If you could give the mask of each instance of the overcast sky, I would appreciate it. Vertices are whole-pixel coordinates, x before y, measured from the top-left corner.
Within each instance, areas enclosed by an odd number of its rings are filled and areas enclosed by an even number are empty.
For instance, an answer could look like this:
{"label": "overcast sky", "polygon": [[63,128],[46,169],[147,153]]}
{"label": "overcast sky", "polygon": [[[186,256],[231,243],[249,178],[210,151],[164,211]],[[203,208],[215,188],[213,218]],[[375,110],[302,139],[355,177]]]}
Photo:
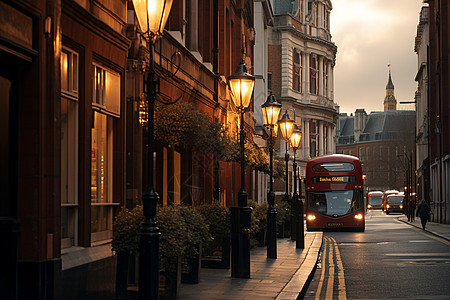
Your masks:
{"label": "overcast sky", "polygon": [[423,5],[421,0],[332,0],[333,9],[331,13],[331,27],[332,41],[338,46],[334,77],[335,95],[334,100],[340,107],[340,112],[353,113],[359,108],[364,108],[368,114],[372,111],[383,111],[383,102],[385,95],[385,89],[388,79],[388,64],[390,64],[397,102],[404,101],[413,101],[417,85],[414,79],[417,72],[417,56],[414,50],[414,42],[416,34],[420,10]]}

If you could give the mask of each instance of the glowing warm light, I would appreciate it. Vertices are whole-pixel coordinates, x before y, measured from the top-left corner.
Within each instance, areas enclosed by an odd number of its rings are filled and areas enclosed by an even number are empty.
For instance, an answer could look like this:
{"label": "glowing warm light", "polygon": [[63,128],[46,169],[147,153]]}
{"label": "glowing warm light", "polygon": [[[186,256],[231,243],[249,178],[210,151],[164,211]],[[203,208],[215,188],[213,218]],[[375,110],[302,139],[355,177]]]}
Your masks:
{"label": "glowing warm light", "polygon": [[400,205],[401,210],[403,207],[403,205]]}
{"label": "glowing warm light", "polygon": [[290,139],[291,145],[294,149],[295,150],[299,148],[302,136],[302,134],[296,125],[293,127],[295,128],[293,131]]}
{"label": "glowing warm light", "polygon": [[372,207],[369,203],[368,206],[368,208],[371,208]]}
{"label": "glowing warm light", "polygon": [[353,217],[355,217],[355,219],[362,220],[363,219],[363,215],[361,214],[357,214]]}
{"label": "glowing warm light", "polygon": [[[274,96],[270,95],[262,106],[262,108],[265,124],[269,126],[273,126],[277,125],[278,119],[279,114],[281,110],[281,104],[277,102]],[[274,129],[275,131],[275,126]]]}
{"label": "glowing warm light", "polygon": [[308,215],[307,218],[309,221],[312,221],[316,219],[316,216],[314,215]]}
{"label": "glowing warm light", "polygon": [[290,119],[287,109],[286,111],[282,117],[278,122],[280,129],[284,139],[287,141],[289,141],[291,137],[292,133],[294,129],[294,121]]}
{"label": "glowing warm light", "polygon": [[387,203],[386,208],[388,209],[390,207]]}
{"label": "glowing warm light", "polygon": [[228,77],[228,84],[230,89],[231,95],[232,100],[236,107],[243,109],[247,108],[250,104],[251,99],[253,92],[255,81],[255,77],[247,73],[247,67],[244,63],[239,64],[235,73]]}
{"label": "glowing warm light", "polygon": [[170,12],[173,2],[173,0],[133,0],[136,16],[142,32],[147,33],[152,36],[156,38],[162,34],[166,23],[169,16]]}

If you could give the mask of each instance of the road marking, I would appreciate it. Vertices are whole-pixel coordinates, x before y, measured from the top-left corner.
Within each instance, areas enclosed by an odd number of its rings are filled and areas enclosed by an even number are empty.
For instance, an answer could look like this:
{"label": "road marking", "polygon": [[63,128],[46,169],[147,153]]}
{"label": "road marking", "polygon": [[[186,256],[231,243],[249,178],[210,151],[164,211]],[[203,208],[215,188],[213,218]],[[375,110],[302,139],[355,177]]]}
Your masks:
{"label": "road marking", "polygon": [[336,261],[338,269],[338,285],[339,283],[338,290],[338,299],[341,300],[346,300],[346,293],[345,278],[343,265],[338,247],[336,242],[333,238],[333,243],[335,247],[336,257]]}
{"label": "road marking", "polygon": [[[321,299],[321,293],[324,286],[324,282],[326,281],[326,288],[325,292],[324,299],[335,299],[334,295],[334,281],[336,276],[337,276],[338,282],[337,288],[338,294],[336,299],[342,300],[346,300],[346,292],[344,270],[343,265],[337,243],[335,239],[331,237],[324,236],[323,250],[322,257],[322,270],[315,296],[315,299],[317,300]],[[337,275],[335,273],[337,270]]]}
{"label": "road marking", "polygon": [[327,252],[327,248],[328,242],[327,244],[328,238],[326,237],[324,237],[323,251],[322,256],[322,271],[321,276],[319,281],[318,286],[316,293],[315,299],[318,300],[320,299],[320,296],[323,283],[325,274],[325,260]]}
{"label": "road marking", "polygon": [[334,276],[335,268],[335,267],[333,259],[333,253],[334,249],[332,241],[334,239],[330,238],[330,244],[329,242],[330,247],[330,251],[328,255],[329,272],[327,281],[326,298],[327,299],[333,299]]}
{"label": "road marking", "polygon": [[437,236],[427,233],[427,232],[415,227],[410,227],[415,231],[421,233],[426,236],[440,242],[450,246],[450,241],[447,240]]}

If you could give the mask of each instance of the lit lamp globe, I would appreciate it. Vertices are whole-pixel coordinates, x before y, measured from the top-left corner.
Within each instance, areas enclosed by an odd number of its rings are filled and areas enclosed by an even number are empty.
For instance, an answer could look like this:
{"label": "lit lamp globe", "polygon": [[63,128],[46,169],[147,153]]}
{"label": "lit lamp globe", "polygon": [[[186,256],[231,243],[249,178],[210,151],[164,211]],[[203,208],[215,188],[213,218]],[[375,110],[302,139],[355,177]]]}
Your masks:
{"label": "lit lamp globe", "polygon": [[236,72],[228,77],[228,83],[231,93],[231,97],[235,106],[243,110],[249,106],[251,99],[255,82],[255,77],[247,72],[247,67],[244,63],[240,63],[237,68]]}
{"label": "lit lamp globe", "polygon": [[173,2],[173,0],[132,0],[135,10],[137,19],[140,26],[141,30],[144,35],[148,35],[151,39],[155,40],[162,35],[166,23],[168,19]]}
{"label": "lit lamp globe", "polygon": [[302,136],[302,134],[296,125],[293,127],[295,127],[291,135],[290,141],[291,145],[295,151],[299,148]]}
{"label": "lit lamp globe", "polygon": [[281,110],[282,105],[276,101],[275,96],[271,95],[266,99],[266,101],[262,106],[262,108],[265,124],[270,127],[274,129],[274,133],[276,128],[277,130],[278,124],[278,120],[279,114]]}
{"label": "lit lamp globe", "polygon": [[283,138],[288,142],[289,142],[294,129],[294,121],[290,119],[288,112],[286,110],[282,117],[278,122]]}

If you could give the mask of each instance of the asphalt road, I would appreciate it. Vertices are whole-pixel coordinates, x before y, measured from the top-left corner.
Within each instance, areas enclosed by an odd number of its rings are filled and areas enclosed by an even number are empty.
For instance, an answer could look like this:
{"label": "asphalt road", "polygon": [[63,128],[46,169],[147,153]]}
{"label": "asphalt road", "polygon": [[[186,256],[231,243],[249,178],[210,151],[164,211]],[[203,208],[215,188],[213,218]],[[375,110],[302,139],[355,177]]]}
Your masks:
{"label": "asphalt road", "polygon": [[325,232],[320,260],[313,278],[304,299],[384,299],[388,298],[397,299],[450,299],[450,242],[398,221],[399,214],[386,215],[380,211],[369,211],[366,217],[366,229],[364,233],[348,232]]}

